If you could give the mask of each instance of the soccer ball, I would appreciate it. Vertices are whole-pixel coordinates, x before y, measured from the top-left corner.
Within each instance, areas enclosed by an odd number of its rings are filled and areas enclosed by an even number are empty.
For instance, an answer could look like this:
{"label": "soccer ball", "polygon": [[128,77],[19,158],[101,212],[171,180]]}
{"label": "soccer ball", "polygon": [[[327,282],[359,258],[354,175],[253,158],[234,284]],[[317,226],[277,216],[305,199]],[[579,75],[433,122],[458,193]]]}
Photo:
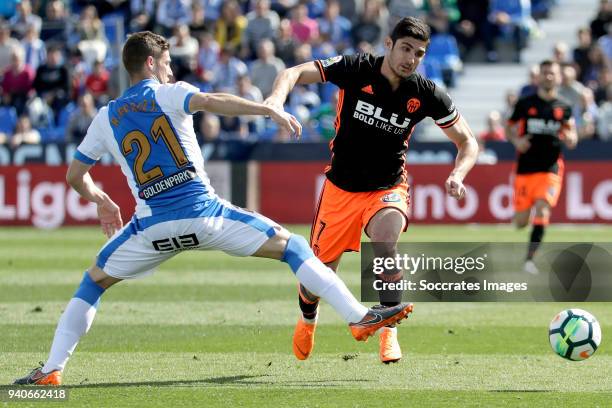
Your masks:
{"label": "soccer ball", "polygon": [[600,325],[596,318],[588,312],[581,309],[568,309],[559,313],[554,317],[549,326],[549,338],[550,344],[554,352],[564,358],[575,361],[580,361],[589,358],[597,349],[601,341],[601,330]]}

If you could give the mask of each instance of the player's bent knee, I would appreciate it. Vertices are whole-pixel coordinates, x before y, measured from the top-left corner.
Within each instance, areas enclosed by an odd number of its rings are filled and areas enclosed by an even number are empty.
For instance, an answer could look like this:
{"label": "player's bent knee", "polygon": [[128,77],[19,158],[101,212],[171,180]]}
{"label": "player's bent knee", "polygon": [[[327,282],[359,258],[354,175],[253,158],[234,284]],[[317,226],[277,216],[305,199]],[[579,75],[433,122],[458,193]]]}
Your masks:
{"label": "player's bent knee", "polygon": [[99,303],[99,300],[103,293],[104,293],[105,289],[93,280],[88,271],[86,271],[83,276],[83,278],[78,288],[73,297],[78,298],[86,302],[92,306],[97,307]]}
{"label": "player's bent knee", "polygon": [[307,260],[314,257],[314,255],[308,243],[304,237],[292,233],[287,242],[287,244],[281,260],[289,265],[293,272],[296,273],[303,263]]}
{"label": "player's bent knee", "polygon": [[101,268],[94,264],[89,269],[87,273],[93,282],[94,282],[102,288],[107,289],[116,283],[122,280],[111,276],[110,276],[104,272]]}

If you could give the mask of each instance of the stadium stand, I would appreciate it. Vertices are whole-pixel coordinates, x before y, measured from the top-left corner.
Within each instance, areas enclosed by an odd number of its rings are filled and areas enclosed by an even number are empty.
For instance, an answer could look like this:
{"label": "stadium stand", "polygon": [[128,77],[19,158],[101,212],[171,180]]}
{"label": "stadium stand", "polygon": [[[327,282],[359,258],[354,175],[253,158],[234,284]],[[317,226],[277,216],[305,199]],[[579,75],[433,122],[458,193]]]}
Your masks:
{"label": "stadium stand", "polygon": [[[249,87],[256,87],[265,96],[275,73],[281,68],[311,59],[361,51],[382,52],[382,40],[397,19],[406,14],[421,16],[431,25],[433,35],[431,45],[419,71],[439,84],[447,87],[476,134],[484,130],[492,106],[502,110],[501,104],[509,87],[518,89],[525,78],[526,68],[549,54],[555,43],[561,58],[578,69],[578,80],[585,87],[575,117],[585,125],[584,137],[610,139],[609,123],[610,43],[610,2],[593,0],[576,1],[564,0],[419,0],[403,1],[363,0],[304,1],[246,0],[242,1],[162,0],[100,1],[76,0],[2,1],[0,11],[0,77],[7,78],[2,84],[2,112],[10,112],[9,106],[16,106],[18,115],[26,111],[33,126],[40,131],[42,141],[63,141],[68,120],[66,113],[86,91],[92,93],[98,106],[115,97],[128,85],[119,65],[121,44],[128,33],[148,28],[167,36],[173,45],[174,72],[177,78],[197,84],[203,91],[221,90],[239,93],[240,79],[248,72],[250,79]],[[306,123],[305,140],[327,140],[330,135],[321,133],[319,113],[327,110],[335,92],[334,87],[327,84],[295,92],[286,106]],[[266,123],[248,124],[248,132],[236,121],[222,120],[218,140],[276,140],[276,130]],[[15,88],[14,76],[20,72],[34,72],[33,89]],[[424,140],[442,140],[443,134],[426,124],[413,138]],[[9,74],[14,48],[22,50],[26,64]],[[3,143],[10,143],[11,131],[6,127]],[[504,86],[498,85],[498,78],[504,78]]]}

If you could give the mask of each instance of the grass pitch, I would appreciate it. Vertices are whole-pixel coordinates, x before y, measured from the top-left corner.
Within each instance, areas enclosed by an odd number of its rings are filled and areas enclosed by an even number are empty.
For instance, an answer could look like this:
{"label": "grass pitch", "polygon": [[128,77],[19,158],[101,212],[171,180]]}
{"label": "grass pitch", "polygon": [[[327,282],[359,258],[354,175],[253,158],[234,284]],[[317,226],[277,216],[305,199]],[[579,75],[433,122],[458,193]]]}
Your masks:
{"label": "grass pitch", "polygon": [[[308,361],[298,362],[291,353],[291,336],[298,313],[295,278],[284,264],[269,260],[233,258],[217,252],[192,252],[179,255],[161,267],[152,277],[121,283],[109,290],[103,297],[94,325],[78,346],[65,371],[64,381],[71,394],[68,401],[50,406],[145,406],[149,407],[202,406],[370,407],[375,406],[540,406],[547,404],[567,406],[610,406],[612,402],[612,350],[607,346],[612,326],[612,305],[601,303],[580,304],[536,303],[416,303],[414,314],[398,330],[405,358],[398,364],[386,366],[378,362],[376,338],[365,344],[354,342],[345,325],[327,305],[323,305],[314,354]],[[104,239],[97,228],[76,228],[46,231],[25,228],[1,228],[0,235],[0,384],[8,384],[46,358],[57,320]],[[568,362],[554,355],[548,346],[547,327],[553,315],[564,308],[577,306],[593,312],[602,325],[603,341],[595,356],[584,362]],[[407,241],[527,241],[527,232],[517,232],[507,226],[412,226],[403,239]],[[546,231],[548,241],[612,241],[611,228],[556,226]],[[339,272],[354,293],[359,293],[359,255],[346,254]],[[308,228],[298,227],[291,229],[308,236]],[[33,402],[29,405],[39,407],[45,403]]]}

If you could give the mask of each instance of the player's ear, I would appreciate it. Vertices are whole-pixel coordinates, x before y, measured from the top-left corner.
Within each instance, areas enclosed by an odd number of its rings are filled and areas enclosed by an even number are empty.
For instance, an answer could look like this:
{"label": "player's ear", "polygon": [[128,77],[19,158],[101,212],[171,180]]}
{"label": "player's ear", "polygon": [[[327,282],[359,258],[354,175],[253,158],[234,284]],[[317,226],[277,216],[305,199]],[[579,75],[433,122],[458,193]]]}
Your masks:
{"label": "player's ear", "polygon": [[387,36],[384,41],[384,45],[386,49],[390,51],[391,50],[393,46],[393,42],[391,38],[392,37]]}

